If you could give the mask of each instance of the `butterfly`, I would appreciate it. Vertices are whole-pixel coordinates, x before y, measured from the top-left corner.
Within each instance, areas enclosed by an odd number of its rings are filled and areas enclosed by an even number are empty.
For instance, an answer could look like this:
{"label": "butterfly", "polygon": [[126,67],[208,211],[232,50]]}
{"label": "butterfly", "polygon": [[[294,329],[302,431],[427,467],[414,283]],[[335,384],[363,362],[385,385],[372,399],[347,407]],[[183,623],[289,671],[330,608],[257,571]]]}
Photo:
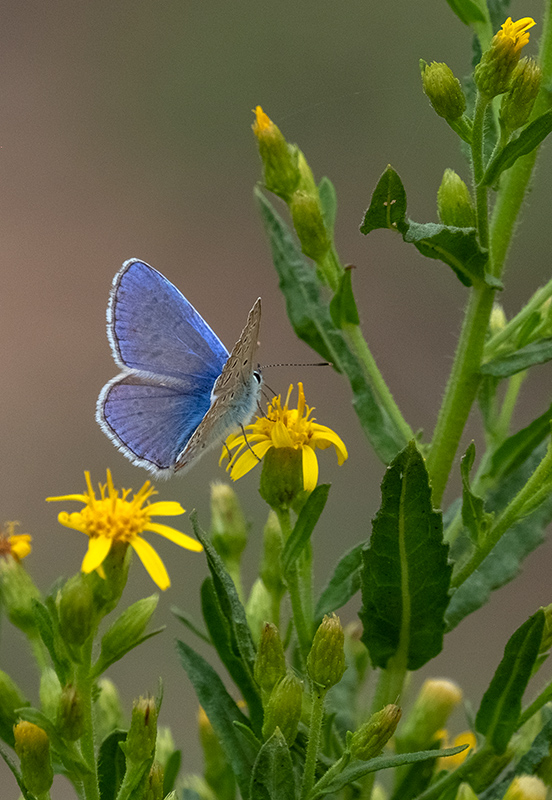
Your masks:
{"label": "butterfly", "polygon": [[206,322],[176,287],[159,272],[144,262],[134,258],[126,261],[114,278],[107,311],[107,332],[114,360],[122,371],[104,386],[98,398],[96,418],[102,429],[128,459],[159,477],[167,477],[187,470],[210,448],[223,441],[250,420],[258,404],[262,380],[259,370],[253,368],[261,317],[261,299],[256,299],[240,337],[230,353]]}

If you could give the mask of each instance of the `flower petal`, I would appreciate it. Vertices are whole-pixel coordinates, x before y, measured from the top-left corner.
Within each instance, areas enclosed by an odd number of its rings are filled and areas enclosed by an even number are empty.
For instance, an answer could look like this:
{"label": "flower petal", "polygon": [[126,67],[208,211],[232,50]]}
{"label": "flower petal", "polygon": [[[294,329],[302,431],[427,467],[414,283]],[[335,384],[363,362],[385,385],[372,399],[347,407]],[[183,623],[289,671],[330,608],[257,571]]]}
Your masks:
{"label": "flower petal", "polygon": [[112,542],[111,538],[104,536],[93,536],[89,538],[88,549],[81,566],[81,570],[87,574],[92,572],[98,568],[103,562],[107,556],[111,548]]}
{"label": "flower petal", "polygon": [[344,443],[338,435],[334,431],[327,427],[319,424],[314,424],[311,439],[311,443],[315,443],[315,447],[321,447],[322,439],[334,445],[338,459],[339,466],[340,464],[341,466],[348,457],[348,452]]}
{"label": "flower petal", "polygon": [[271,437],[272,441],[275,447],[280,448],[293,448],[294,443],[287,427],[282,421],[277,421],[272,428]]}
{"label": "flower petal", "polygon": [[312,491],[316,488],[318,479],[318,463],[316,455],[313,448],[306,446],[302,448],[303,483],[305,491]]}
{"label": "flower petal", "polygon": [[21,559],[27,556],[31,551],[31,536],[28,534],[17,534],[9,536],[9,540],[10,548],[12,553],[16,558]]}
{"label": "flower petal", "polygon": [[170,579],[166,569],[160,557],[153,547],[145,540],[138,536],[132,538],[131,544],[151,578],[161,590],[166,590],[170,585]]}
{"label": "flower petal", "polygon": [[271,440],[265,440],[257,443],[243,452],[236,460],[232,462],[230,469],[230,474],[233,481],[237,480],[248,472],[259,463],[259,460],[263,458],[267,451],[273,446]]}
{"label": "flower petal", "polygon": [[55,501],[76,500],[87,504],[89,499],[88,495],[80,494],[68,494],[70,495],[58,496],[51,496],[46,498],[47,502]]}
{"label": "flower petal", "polygon": [[176,544],[184,548],[197,552],[201,552],[203,549],[201,543],[189,536],[169,526],[159,523],[149,521],[145,526],[144,530],[152,531],[161,535]]}
{"label": "flower petal", "polygon": [[146,506],[146,510],[149,515],[169,516],[178,515],[185,513],[185,509],[181,505],[181,504],[175,501],[157,501],[159,502],[152,503]]}

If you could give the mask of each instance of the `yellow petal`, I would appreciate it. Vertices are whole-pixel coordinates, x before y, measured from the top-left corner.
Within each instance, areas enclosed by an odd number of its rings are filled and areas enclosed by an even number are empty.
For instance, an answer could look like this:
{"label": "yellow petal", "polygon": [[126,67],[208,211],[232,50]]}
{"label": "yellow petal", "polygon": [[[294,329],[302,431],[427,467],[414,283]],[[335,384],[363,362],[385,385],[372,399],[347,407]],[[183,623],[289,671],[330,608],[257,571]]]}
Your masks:
{"label": "yellow petal", "polygon": [[144,529],[157,533],[161,535],[176,544],[184,548],[197,552],[201,552],[203,549],[201,543],[189,536],[169,526],[154,522],[148,522]]}
{"label": "yellow petal", "polygon": [[279,421],[275,423],[272,429],[271,436],[272,441],[275,447],[280,448],[293,448],[294,443],[287,428],[283,422]]}
{"label": "yellow petal", "polygon": [[91,573],[101,565],[107,556],[111,548],[112,542],[110,538],[103,536],[95,536],[89,538],[88,549],[81,566],[81,570],[86,573]]}
{"label": "yellow petal", "polygon": [[316,424],[312,426],[314,429],[310,441],[316,443],[315,446],[320,447],[321,440],[325,440],[334,445],[338,460],[338,464],[341,466],[348,457],[348,452],[346,446],[338,435],[331,429],[325,426]]}
{"label": "yellow petal", "polygon": [[147,541],[136,535],[131,541],[131,545],[139,557],[148,573],[152,579],[161,590],[166,590],[170,585],[170,579],[166,569],[160,557],[152,546]]}
{"label": "yellow petal", "polygon": [[28,534],[16,534],[9,537],[9,542],[11,551],[17,558],[21,559],[27,556],[31,551],[31,536]]}
{"label": "yellow petal", "polygon": [[80,494],[68,494],[70,495],[58,496],[51,496],[46,498],[46,502],[56,501],[75,500],[80,501],[87,504],[89,499],[88,495]]}
{"label": "yellow petal", "polygon": [[266,440],[252,445],[251,449],[247,448],[237,460],[232,463],[230,472],[232,480],[237,480],[255,467],[266,453],[272,446],[272,441]]}
{"label": "yellow petal", "polygon": [[302,448],[303,483],[305,491],[312,491],[316,488],[318,479],[318,463],[316,455],[313,448],[306,446]]}
{"label": "yellow petal", "polygon": [[147,506],[146,510],[149,515],[169,516],[174,515],[179,515],[185,513],[185,509],[177,501],[158,501]]}

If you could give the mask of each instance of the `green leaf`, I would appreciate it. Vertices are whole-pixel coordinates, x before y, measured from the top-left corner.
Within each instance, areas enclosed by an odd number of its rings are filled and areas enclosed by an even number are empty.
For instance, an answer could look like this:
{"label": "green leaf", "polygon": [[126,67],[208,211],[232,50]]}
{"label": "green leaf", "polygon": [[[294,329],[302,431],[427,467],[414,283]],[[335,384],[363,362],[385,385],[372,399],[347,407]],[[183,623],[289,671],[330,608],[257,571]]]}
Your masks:
{"label": "green leaf", "polygon": [[309,800],[314,800],[325,795],[337,792],[369,773],[385,769],[394,768],[430,759],[452,756],[466,749],[469,745],[464,745],[441,750],[429,750],[390,756],[386,755],[362,762],[355,761],[341,772],[336,778],[326,785],[319,788],[317,783],[309,796]]}
{"label": "green leaf", "polygon": [[495,479],[507,477],[521,465],[542,442],[549,435],[552,418],[552,404],[546,411],[527,426],[509,437],[502,444],[493,454],[488,471],[485,476]]}
{"label": "green leaf", "polygon": [[325,359],[331,362],[337,371],[346,374],[351,386],[353,397],[353,405],[366,435],[379,458],[385,463],[389,463],[396,454],[406,443],[404,435],[395,425],[377,399],[367,379],[362,365],[351,351],[341,331],[336,328],[331,318],[327,304],[321,299],[320,288],[315,271],[306,262],[299,250],[287,226],[261,192],[257,190],[256,195],[263,220],[270,242],[274,264],[279,275],[280,287],[286,299],[287,313],[297,335]]}
{"label": "green leaf", "polygon": [[409,221],[408,228],[403,237],[406,242],[414,244],[421,254],[429,258],[441,260],[453,269],[460,281],[466,286],[471,286],[475,283],[485,282],[493,288],[501,288],[501,283],[485,272],[488,259],[488,251],[478,244],[476,228],[460,228],[434,223],[418,223]]}
{"label": "green leaf", "polygon": [[363,606],[360,615],[364,628],[362,640],[368,648],[373,665],[384,668],[390,658],[398,654],[399,648],[409,670],[418,669],[441,651],[445,626],[444,616],[449,600],[448,592],[452,568],[447,560],[448,546],[443,541],[442,514],[432,509],[429,480],[424,460],[412,441],[395,459],[387,470],[382,483],[382,504],[374,520],[371,539],[363,554],[362,588]]}
{"label": "green leaf", "polygon": [[488,362],[482,364],[480,370],[483,374],[501,378],[509,377],[532,366],[545,363],[552,360],[552,337],[547,337],[533,342],[508,355],[500,356]]}
{"label": "green leaf", "polygon": [[461,460],[461,467],[460,467],[463,490],[462,519],[464,525],[468,531],[472,542],[477,545],[482,543],[492,524],[495,515],[485,512],[483,499],[472,492],[470,481],[470,474],[475,458],[475,445],[472,441]]}
{"label": "green leaf", "polygon": [[170,755],[165,765],[163,783],[163,797],[166,797],[174,788],[175,783],[179,773],[182,760],[182,750],[174,750]]}
{"label": "green leaf", "polygon": [[98,755],[98,776],[100,795],[101,800],[115,800],[126,770],[126,761],[125,756],[119,744],[126,741],[127,731],[117,730],[109,734],[103,741],[100,747]]}
{"label": "green leaf", "polygon": [[260,697],[257,693],[253,675],[254,664],[256,652],[244,608],[240,600],[233,582],[225,567],[224,563],[199,525],[196,514],[192,512],[190,519],[195,535],[203,546],[213,581],[213,585],[222,616],[229,622],[230,642],[229,646],[235,658],[241,661],[243,672],[243,678],[240,687],[249,705],[249,709],[255,731],[260,731],[262,724],[263,713]]}
{"label": "green leaf", "polygon": [[340,608],[352,598],[360,588],[361,583],[362,551],[367,543],[363,541],[345,553],[336,566],[332,576],[319,597],[315,611],[315,624],[319,624],[325,615]]}
{"label": "green leaf", "polygon": [[49,653],[57,675],[62,686],[68,681],[71,675],[71,665],[65,654],[61,637],[59,633],[59,625],[57,615],[55,608],[51,610],[44,604],[33,598],[32,605],[34,618],[36,623],[38,632],[43,642]]}
{"label": "green leaf", "polygon": [[485,735],[488,741],[498,754],[505,752],[508,742],[518,726],[518,722],[521,711],[521,701],[531,674],[540,646],[545,619],[543,610],[539,609],[512,635],[505,648],[504,655],[484,696],[476,716],[475,725],[477,731]]}
{"label": "green leaf", "polygon": [[212,645],[212,642],[206,632],[192,617],[187,611],[182,610],[175,606],[172,606],[170,610],[177,619],[187,628],[197,636],[207,643]]}
{"label": "green leaf", "polygon": [[320,202],[325,226],[331,238],[333,239],[335,223],[337,211],[337,196],[335,188],[329,177],[323,176],[318,187]]}
{"label": "green leaf", "polygon": [[4,750],[3,746],[0,746],[0,756],[13,774],[24,800],[35,800],[34,796],[30,794],[23,783],[21,773],[6,751]]}
{"label": "green leaf", "polygon": [[478,3],[473,0],[447,0],[447,2],[453,11],[465,25],[469,25],[480,22],[485,22],[486,18]]}
{"label": "green leaf", "polygon": [[220,678],[210,665],[197,653],[183,642],[177,640],[177,649],[183,666],[193,685],[200,703],[204,709],[219,740],[229,763],[233,771],[241,793],[244,800],[249,800],[249,789],[252,769],[257,754],[246,738],[236,730],[234,723],[249,724],[247,719],[227,692]]}
{"label": "green leaf", "polygon": [[288,575],[307,544],[326,504],[331,484],[320,484],[312,491],[300,512],[292,532],[285,544],[281,557],[282,570],[284,575]]}
{"label": "green leaf", "polygon": [[503,171],[510,168],[516,162],[519,157],[531,153],[552,131],[552,110],[548,110],[524,127],[517,137],[509,142],[488,165],[481,182],[481,186],[492,186]]}
{"label": "green leaf", "polygon": [[372,195],[370,204],[359,231],[366,235],[374,230],[384,228],[398,230],[402,232],[406,226],[405,218],[407,203],[406,193],[399,175],[389,164],[381,176]]}
{"label": "green leaf", "polygon": [[256,759],[251,778],[250,800],[293,800],[296,795],[296,788],[292,762],[290,752],[284,737],[277,727],[271,737],[264,743]]}
{"label": "green leaf", "polygon": [[355,325],[359,325],[360,321],[352,287],[352,267],[346,267],[343,273],[337,290],[330,303],[330,312],[332,320],[337,328],[342,329],[345,324]]}

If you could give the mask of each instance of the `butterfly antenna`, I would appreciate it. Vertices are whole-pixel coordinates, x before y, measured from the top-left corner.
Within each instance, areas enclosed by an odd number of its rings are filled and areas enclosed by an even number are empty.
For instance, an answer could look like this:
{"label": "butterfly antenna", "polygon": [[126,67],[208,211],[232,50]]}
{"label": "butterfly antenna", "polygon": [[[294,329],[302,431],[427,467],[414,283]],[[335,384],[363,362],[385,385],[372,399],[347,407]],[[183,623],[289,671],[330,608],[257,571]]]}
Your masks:
{"label": "butterfly antenna", "polygon": [[257,367],[260,371],[268,368],[287,367],[312,367],[329,366],[333,366],[332,362],[324,361],[325,362],[303,363],[280,363],[268,364]]}

